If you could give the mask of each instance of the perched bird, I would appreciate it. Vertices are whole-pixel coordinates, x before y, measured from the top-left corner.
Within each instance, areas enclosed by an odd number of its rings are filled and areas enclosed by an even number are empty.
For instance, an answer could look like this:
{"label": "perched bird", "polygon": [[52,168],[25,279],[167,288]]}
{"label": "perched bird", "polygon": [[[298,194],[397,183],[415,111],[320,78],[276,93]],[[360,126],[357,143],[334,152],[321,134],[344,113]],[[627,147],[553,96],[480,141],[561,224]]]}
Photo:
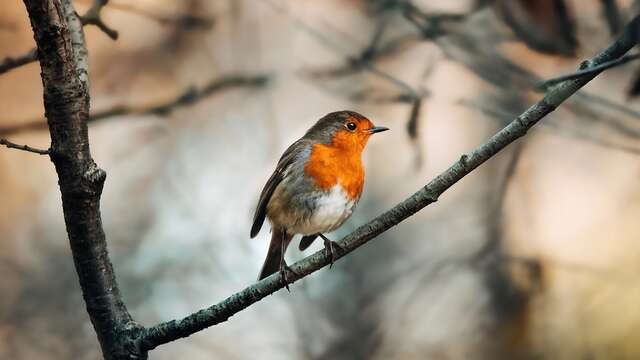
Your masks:
{"label": "perched bird", "polygon": [[303,234],[298,249],[305,250],[319,235],[324,241],[325,248],[334,263],[333,243],[322,234],[330,232],[341,226],[351,215],[361,195],[364,184],[364,170],[361,158],[361,154],[371,135],[389,129],[384,127],[376,127],[364,116],[352,111],[339,111],[327,114],[286,150],[280,159],[275,170],[263,188],[255,212],[250,234],[251,238],[256,236],[264,223],[265,217],[270,220],[272,235],[266,259],[259,275],[260,280],[280,270],[284,280],[288,268],[284,258],[285,251],[294,235]]}

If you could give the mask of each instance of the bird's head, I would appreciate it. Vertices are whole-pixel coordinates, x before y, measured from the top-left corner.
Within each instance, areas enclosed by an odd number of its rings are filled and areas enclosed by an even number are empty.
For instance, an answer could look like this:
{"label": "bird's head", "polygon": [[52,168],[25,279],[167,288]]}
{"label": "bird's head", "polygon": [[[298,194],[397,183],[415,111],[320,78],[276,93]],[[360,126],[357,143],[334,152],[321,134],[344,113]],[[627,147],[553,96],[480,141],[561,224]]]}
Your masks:
{"label": "bird's head", "polygon": [[385,131],[390,129],[383,127],[375,126],[372,122],[361,114],[351,111],[340,111],[330,113],[322,118],[306,133],[305,137],[330,146],[345,149],[343,150],[361,152],[367,143],[370,136],[376,133]]}

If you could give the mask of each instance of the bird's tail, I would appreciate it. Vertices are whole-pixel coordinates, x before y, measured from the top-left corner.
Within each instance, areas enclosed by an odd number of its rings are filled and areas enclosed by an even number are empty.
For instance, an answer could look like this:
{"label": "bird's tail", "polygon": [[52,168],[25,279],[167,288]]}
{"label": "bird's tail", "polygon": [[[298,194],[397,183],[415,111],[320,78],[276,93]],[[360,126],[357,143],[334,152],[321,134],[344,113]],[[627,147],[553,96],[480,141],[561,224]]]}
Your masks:
{"label": "bird's tail", "polygon": [[303,237],[300,241],[299,246],[299,250],[302,251],[306,250],[314,241],[318,236],[318,234],[313,234],[315,235],[308,235]]}
{"label": "bird's tail", "polygon": [[293,236],[288,234],[282,229],[272,229],[272,236],[266,258],[259,275],[258,280],[261,280],[270,275],[278,271],[279,271],[282,258]]}

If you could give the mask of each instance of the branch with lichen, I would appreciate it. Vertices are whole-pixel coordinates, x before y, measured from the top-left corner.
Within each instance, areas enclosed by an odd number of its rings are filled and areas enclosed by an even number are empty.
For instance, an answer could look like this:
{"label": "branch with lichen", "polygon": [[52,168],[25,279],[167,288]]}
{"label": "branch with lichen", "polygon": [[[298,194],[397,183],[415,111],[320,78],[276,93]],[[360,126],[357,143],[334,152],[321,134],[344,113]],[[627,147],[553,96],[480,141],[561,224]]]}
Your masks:
{"label": "branch with lichen", "polygon": [[[562,82],[547,92],[543,98],[494,135],[484,144],[467,154],[462,155],[460,159],[414,194],[369,222],[359,227],[355,231],[336,242],[334,253],[336,259],[341,258],[433,203],[449,188],[506,147],[524,135],[531,128],[600,73],[596,72]],[[144,350],[150,350],[158,346],[193,334],[206,328],[225,321],[235,314],[288,285],[328,265],[331,259],[323,249],[293,264],[286,278],[278,272],[254,284],[218,303],[179,320],[174,320],[144,329],[136,340],[136,346]],[[636,16],[627,26],[621,36],[611,45],[588,62],[589,66],[595,67],[621,57],[638,43],[640,32],[640,16]]]}

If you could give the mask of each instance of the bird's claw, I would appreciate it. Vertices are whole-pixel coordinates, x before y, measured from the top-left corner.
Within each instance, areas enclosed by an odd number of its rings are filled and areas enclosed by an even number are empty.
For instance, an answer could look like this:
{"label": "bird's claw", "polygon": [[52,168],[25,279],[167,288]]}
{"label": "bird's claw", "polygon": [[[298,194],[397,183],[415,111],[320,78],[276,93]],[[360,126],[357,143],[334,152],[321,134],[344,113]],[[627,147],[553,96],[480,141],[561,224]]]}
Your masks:
{"label": "bird's claw", "polygon": [[334,242],[322,235],[321,237],[323,238],[324,242],[325,250],[330,259],[330,270],[337,259],[335,254],[334,247],[336,247],[340,249],[340,246],[336,243]]}
{"label": "bird's claw", "polygon": [[288,290],[286,291],[291,292],[289,287],[289,283],[287,279],[287,273],[291,273],[298,277],[300,277],[300,275],[292,269],[285,263],[287,262],[282,261],[280,265],[280,269],[279,271],[284,287]]}

